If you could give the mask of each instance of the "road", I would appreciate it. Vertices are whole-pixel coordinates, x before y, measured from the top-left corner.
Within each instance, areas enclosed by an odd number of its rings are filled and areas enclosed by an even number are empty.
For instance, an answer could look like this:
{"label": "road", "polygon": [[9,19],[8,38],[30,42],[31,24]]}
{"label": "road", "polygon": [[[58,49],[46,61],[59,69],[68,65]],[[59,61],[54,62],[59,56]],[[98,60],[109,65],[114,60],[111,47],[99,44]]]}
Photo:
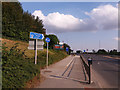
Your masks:
{"label": "road", "polygon": [[98,77],[99,81],[99,83],[100,83],[102,87],[109,88],[109,87],[112,88],[116,88],[120,87],[120,83],[118,83],[118,79],[120,81],[118,77],[119,74],[120,76],[119,72],[120,74],[120,69],[118,69],[118,65],[120,68],[120,60],[119,62],[120,59],[116,59],[107,57],[104,56],[106,55],[102,55],[88,54],[82,54],[85,59],[86,59],[87,61],[88,57],[92,57],[93,61],[92,68],[99,76],[101,76],[102,80],[105,80],[103,81],[105,82],[101,81],[100,77],[99,79]]}

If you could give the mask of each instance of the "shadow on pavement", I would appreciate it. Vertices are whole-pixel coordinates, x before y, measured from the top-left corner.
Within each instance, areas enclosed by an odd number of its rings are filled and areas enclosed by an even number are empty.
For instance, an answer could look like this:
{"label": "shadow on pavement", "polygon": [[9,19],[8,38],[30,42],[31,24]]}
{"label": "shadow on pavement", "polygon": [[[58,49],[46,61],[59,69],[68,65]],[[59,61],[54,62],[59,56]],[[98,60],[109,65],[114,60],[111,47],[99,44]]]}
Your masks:
{"label": "shadow on pavement", "polygon": [[88,84],[88,81],[82,81],[77,79],[66,77],[53,75],[49,75],[52,77],[57,78],[67,79],[75,81],[86,84]]}

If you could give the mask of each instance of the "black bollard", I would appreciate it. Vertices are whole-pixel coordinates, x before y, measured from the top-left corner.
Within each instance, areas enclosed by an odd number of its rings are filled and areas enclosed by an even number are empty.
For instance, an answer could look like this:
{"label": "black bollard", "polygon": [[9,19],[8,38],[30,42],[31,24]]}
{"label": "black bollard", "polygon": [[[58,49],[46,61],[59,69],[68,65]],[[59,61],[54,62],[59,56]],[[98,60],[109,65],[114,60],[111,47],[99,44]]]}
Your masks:
{"label": "black bollard", "polygon": [[90,67],[92,63],[92,59],[90,58],[88,58],[89,71],[89,82],[87,83],[91,84],[91,67]]}

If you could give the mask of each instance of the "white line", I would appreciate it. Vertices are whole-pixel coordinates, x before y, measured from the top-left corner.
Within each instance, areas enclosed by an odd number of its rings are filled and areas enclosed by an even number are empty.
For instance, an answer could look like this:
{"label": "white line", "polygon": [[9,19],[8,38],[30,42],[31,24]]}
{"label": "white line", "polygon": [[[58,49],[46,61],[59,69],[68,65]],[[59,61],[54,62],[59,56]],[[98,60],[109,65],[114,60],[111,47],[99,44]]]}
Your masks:
{"label": "white line", "polygon": [[74,57],[73,58],[66,66],[67,68],[72,61],[73,61]]}

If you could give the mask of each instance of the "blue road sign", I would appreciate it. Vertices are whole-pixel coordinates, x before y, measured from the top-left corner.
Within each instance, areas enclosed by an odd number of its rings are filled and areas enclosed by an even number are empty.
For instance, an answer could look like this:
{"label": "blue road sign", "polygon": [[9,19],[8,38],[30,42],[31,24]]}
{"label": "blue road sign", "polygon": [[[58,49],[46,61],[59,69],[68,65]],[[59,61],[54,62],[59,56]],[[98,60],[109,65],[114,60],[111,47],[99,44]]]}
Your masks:
{"label": "blue road sign", "polygon": [[48,37],[44,40],[49,43],[50,41],[50,37],[49,39]]}
{"label": "blue road sign", "polygon": [[44,37],[44,35],[39,33],[30,32],[30,38],[33,39],[43,39]]}
{"label": "blue road sign", "polygon": [[85,49],[84,52],[86,52]]}
{"label": "blue road sign", "polygon": [[67,53],[69,50],[69,48],[67,46],[66,49]]}

